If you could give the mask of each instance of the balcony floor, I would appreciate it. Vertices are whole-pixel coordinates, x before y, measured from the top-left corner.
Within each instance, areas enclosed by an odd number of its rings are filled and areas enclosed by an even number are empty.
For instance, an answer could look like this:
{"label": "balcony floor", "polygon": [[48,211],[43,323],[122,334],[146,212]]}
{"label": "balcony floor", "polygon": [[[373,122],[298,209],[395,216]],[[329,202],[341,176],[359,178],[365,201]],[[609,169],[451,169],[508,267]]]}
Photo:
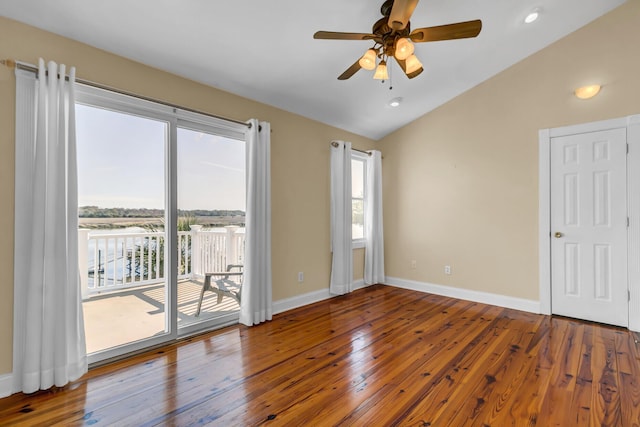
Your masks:
{"label": "balcony floor", "polygon": [[[87,352],[90,353],[161,334],[165,332],[165,283],[160,283],[94,296],[83,302]],[[179,328],[238,311],[240,307],[234,299],[226,297],[217,305],[217,295],[211,292],[205,292],[201,313],[195,318],[195,313],[202,286],[200,282],[184,280],[178,283],[178,324]]]}

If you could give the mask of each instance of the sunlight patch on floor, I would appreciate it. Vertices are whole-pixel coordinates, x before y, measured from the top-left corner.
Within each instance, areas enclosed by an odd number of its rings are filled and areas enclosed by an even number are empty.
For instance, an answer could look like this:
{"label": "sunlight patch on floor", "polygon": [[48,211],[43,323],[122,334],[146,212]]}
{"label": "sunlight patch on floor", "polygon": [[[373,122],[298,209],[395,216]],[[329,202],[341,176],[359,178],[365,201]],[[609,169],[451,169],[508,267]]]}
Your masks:
{"label": "sunlight patch on floor", "polygon": [[[165,288],[164,284],[157,284],[128,290],[95,296],[83,302],[84,317],[87,347],[87,352],[92,353],[127,343],[136,341],[164,333],[165,329]],[[230,313],[238,311],[240,306],[231,298],[223,298],[220,304],[217,304],[217,296],[211,292],[205,293],[200,316],[194,317],[202,286],[201,282],[181,281],[178,285],[178,327],[182,327]]]}

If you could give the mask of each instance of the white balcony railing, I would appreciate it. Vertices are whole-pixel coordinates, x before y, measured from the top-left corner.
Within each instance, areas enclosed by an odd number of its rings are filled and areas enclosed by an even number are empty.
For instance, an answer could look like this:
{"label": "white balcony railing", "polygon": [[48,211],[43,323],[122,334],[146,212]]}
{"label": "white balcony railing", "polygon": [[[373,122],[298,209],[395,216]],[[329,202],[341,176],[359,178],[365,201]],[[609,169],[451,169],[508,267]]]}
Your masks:
{"label": "white balcony railing", "polygon": [[[79,242],[79,263],[83,300],[97,294],[150,284],[165,282],[164,253],[166,245],[163,232],[139,232],[131,233],[114,231],[107,234],[80,229],[78,234]],[[204,229],[198,225],[192,225],[190,231],[178,232],[178,279],[202,279],[205,272],[224,271],[228,264],[242,264],[244,255],[245,232],[243,228],[232,226],[216,229]]]}

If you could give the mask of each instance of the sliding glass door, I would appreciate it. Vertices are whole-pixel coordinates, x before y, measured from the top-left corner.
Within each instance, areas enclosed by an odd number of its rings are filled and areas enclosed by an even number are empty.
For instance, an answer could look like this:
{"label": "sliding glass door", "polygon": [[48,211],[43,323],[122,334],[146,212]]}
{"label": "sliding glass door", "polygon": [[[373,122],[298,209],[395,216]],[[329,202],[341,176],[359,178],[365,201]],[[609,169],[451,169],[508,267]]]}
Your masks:
{"label": "sliding glass door", "polygon": [[219,326],[237,322],[243,275],[245,199],[245,126],[82,85],[78,90],[76,109],[79,187],[79,252],[86,339],[90,362],[100,361],[175,339],[180,336]]}
{"label": "sliding glass door", "polygon": [[165,210],[165,147],[167,143],[168,123],[161,121],[86,105],[78,105],[76,109],[78,154],[80,266],[87,347],[88,353],[97,353],[168,333],[168,325],[165,308],[167,300],[166,259],[165,252],[166,232],[164,228]]}
{"label": "sliding glass door", "polygon": [[178,331],[192,331],[208,321],[212,326],[237,322],[243,275],[245,208],[246,204],[245,185],[245,142],[215,133],[214,128],[193,123],[180,122],[177,132],[177,190],[178,210],[177,227],[179,239],[178,290]]}

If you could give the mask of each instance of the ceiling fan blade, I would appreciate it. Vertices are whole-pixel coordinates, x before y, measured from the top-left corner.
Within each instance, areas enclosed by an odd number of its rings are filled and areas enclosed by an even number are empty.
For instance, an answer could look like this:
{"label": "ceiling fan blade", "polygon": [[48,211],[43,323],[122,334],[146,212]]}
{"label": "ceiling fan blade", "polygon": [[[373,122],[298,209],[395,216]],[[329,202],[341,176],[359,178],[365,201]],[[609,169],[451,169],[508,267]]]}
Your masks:
{"label": "ceiling fan blade", "polygon": [[480,32],[482,28],[482,22],[479,20],[472,20],[474,21],[469,21],[445,25],[415,29],[410,34],[410,39],[414,42],[428,42],[468,38],[476,37]]}
{"label": "ceiling fan blade", "polygon": [[424,71],[423,67],[421,67],[417,70],[409,74],[406,73],[406,60],[398,60],[396,57],[396,60],[405,74],[409,79],[413,79],[419,75]]}
{"label": "ceiling fan blade", "polygon": [[377,36],[373,34],[357,33],[337,32],[323,31],[319,31],[314,34],[313,39],[340,40],[371,40],[376,38]]}
{"label": "ceiling fan blade", "polygon": [[338,80],[346,80],[353,76],[355,73],[361,69],[361,67],[359,63],[359,58],[357,61],[341,74],[338,78]]}
{"label": "ceiling fan blade", "polygon": [[404,29],[408,24],[411,17],[417,5],[418,0],[395,0],[389,17],[388,24],[389,27],[396,31],[400,31]]}

